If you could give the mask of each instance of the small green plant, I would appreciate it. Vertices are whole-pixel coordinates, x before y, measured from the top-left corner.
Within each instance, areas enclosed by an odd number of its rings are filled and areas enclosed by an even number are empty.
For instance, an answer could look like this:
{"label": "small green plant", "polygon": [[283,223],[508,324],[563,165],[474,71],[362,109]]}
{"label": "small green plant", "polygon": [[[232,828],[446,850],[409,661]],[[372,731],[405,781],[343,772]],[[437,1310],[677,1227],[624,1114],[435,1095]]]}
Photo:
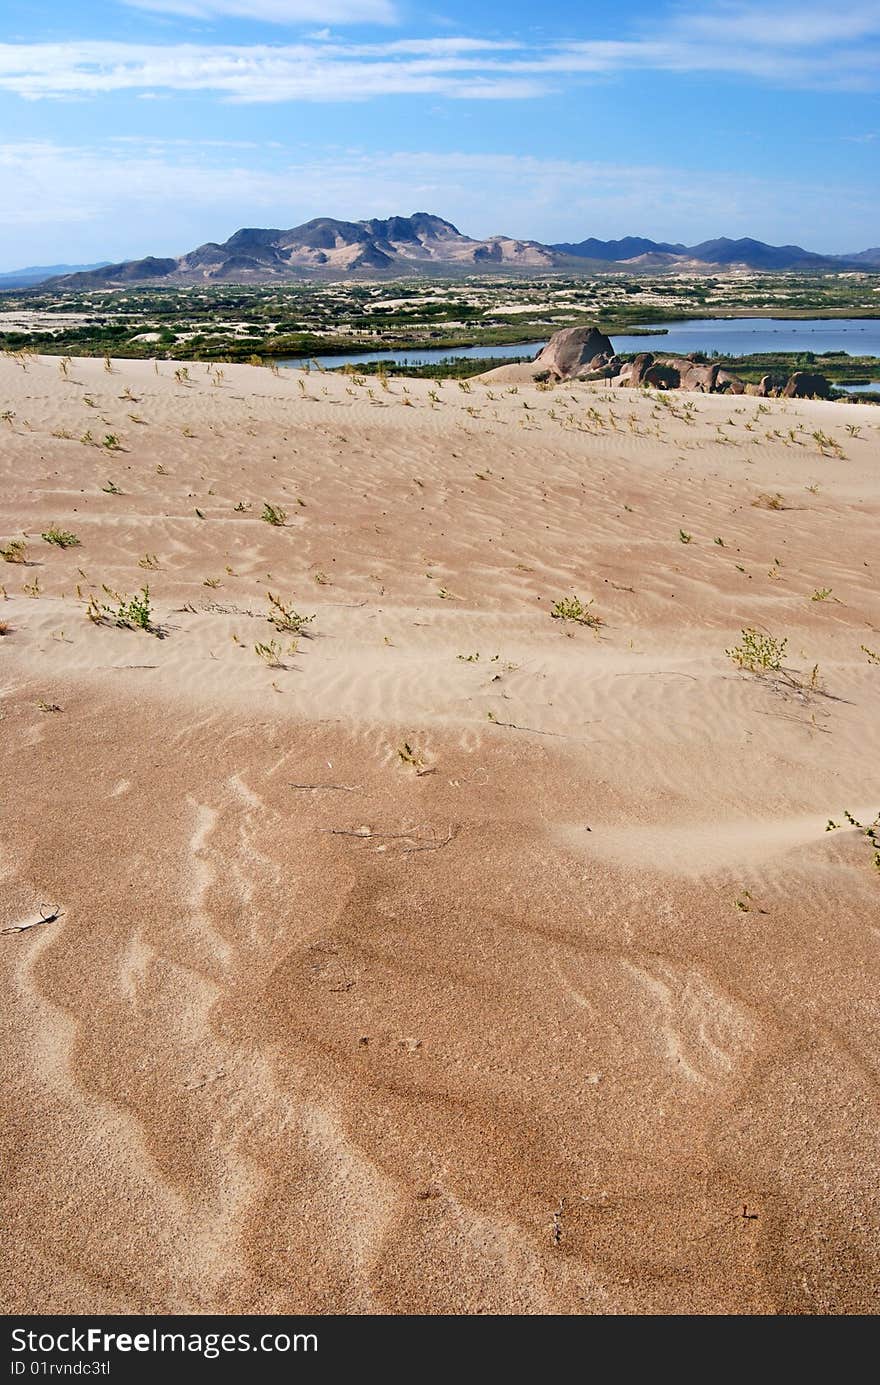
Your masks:
{"label": "small green plant", "polygon": [[115,621],[117,625],[135,629],[150,631],[153,627],[151,607],[148,587],[144,586],[138,594],[121,601],[115,615]]}
{"label": "small green plant", "polygon": [[860,649],[867,657],[869,662],[875,664],[880,664],[880,653],[872,650],[867,645],[861,645]]}
{"label": "small green plant", "polygon": [[147,552],[142,558],[138,560],[138,566],[147,570],[159,570],[160,564],[157,555]]}
{"label": "small green plant", "polygon": [[566,622],[570,621],[593,628],[598,628],[604,623],[601,617],[589,609],[593,604],[593,598],[584,604],[578,596],[560,598],[552,604],[550,611],[551,618]]}
{"label": "small green plant", "polygon": [[680,541],[684,544],[690,544],[694,536],[680,528],[679,533]]}
{"label": "small green plant", "polygon": [[274,594],[270,591],[266,593],[270,607],[268,619],[279,632],[290,633],[297,635],[304,635],[308,633],[306,626],[315,619],[315,615],[305,616],[299,613],[291,606],[285,604],[278,595]]}
{"label": "small green plant", "polygon": [[832,595],[832,588],[821,588],[814,591],[809,599],[814,602],[822,602],[828,600]]}
{"label": "small green plant", "polygon": [[418,771],[424,768],[425,762],[424,757],[421,752],[411,746],[410,743],[406,741],[398,748],[397,753],[402,762],[412,766]]}
{"label": "small green plant", "polygon": [[[284,668],[282,660],[284,651],[278,641],[272,640],[267,642],[259,642],[254,645],[256,655],[271,668]],[[294,653],[296,649],[296,643],[292,642],[289,652]]]}
{"label": "small green plant", "polygon": [[76,535],[69,531],[65,531],[59,528],[55,525],[51,525],[49,529],[41,534],[42,539],[46,542],[57,546],[64,549],[76,546],[80,546],[80,540]]}
{"label": "small green plant", "polygon": [[102,488],[102,492],[114,495],[118,495],[122,494],[121,488],[111,479]]}
{"label": "small green plant", "polygon": [[[848,823],[862,832],[869,842],[872,851],[873,863],[876,869],[880,871],[880,810],[870,824],[864,824],[848,811],[844,810],[843,815]],[[829,819],[825,831],[837,830],[842,826]]]}
{"label": "small green plant", "polygon": [[121,444],[117,434],[109,433],[103,438],[102,446],[109,451],[117,451],[121,450]]}
{"label": "small green plant", "polygon": [[783,510],[785,508],[783,496],[779,493],[761,493],[751,502],[754,507],[762,508],[775,511]]}
{"label": "small green plant", "polygon": [[281,527],[286,523],[287,515],[284,510],[265,501],[264,506],[260,518],[265,522],[273,526]]}
{"label": "small green plant", "polygon": [[27,560],[26,555],[27,549],[24,541],[17,539],[11,539],[5,544],[0,546],[0,556],[5,562],[13,564],[25,564]]}
{"label": "small green plant", "polygon": [[859,438],[861,431],[861,426],[849,423],[845,425],[847,434],[853,438]]}
{"label": "small green plant", "polygon": [[750,627],[742,629],[740,643],[725,651],[726,655],[742,670],[757,674],[781,671],[788,639],[779,640]]}
{"label": "small green plant", "polygon": [[161,633],[153,620],[149,589],[145,585],[138,594],[131,596],[110,592],[109,588],[104,587],[114,598],[117,603],[115,607],[110,604],[98,601],[94,595],[90,595],[86,607],[86,617],[95,624],[112,624],[121,628],[138,629],[157,635]]}
{"label": "small green plant", "polygon": [[844,454],[841,445],[834,439],[827,435],[822,430],[816,430],[811,435],[817,444],[821,453],[826,455],[829,451],[839,459],[844,459]]}

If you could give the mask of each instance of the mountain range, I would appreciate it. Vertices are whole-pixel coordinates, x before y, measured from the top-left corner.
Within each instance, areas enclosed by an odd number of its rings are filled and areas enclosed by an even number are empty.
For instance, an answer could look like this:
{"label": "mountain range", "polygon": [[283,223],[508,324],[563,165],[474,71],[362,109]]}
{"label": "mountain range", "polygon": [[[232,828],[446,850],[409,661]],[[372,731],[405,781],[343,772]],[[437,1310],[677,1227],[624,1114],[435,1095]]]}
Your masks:
{"label": "mountain range", "polygon": [[[151,257],[88,268],[50,267],[41,286],[72,289],[137,284],[259,283],[303,279],[391,278],[403,275],[490,272],[653,270],[715,271],[732,268],[772,271],[880,270],[880,247],[842,256],[816,254],[796,245],[774,246],[749,238],[707,240],[691,246],[633,237],[607,241],[590,238],[577,243],[543,244],[497,234],[482,240],[463,235],[453,224],[435,215],[419,212],[412,215],[352,222],[320,217],[288,230],[251,228],[240,229],[222,243],[209,242],[179,257]],[[23,271],[0,277],[0,288],[23,287],[21,276],[37,271]]]}
{"label": "mountain range", "polygon": [[19,289],[34,286],[55,277],[85,271],[102,269],[108,265],[108,260],[89,264],[59,264],[48,266],[31,266],[0,274],[0,289]]}

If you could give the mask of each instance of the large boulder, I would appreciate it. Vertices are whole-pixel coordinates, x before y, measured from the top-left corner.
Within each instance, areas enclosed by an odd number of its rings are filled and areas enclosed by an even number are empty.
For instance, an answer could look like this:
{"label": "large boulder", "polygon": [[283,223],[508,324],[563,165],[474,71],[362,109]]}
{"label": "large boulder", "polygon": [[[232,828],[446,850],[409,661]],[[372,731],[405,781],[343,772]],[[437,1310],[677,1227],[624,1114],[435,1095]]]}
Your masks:
{"label": "large boulder", "polygon": [[645,387],[662,390],[674,390],[680,388],[680,374],[677,364],[672,362],[661,362],[657,361],[648,366],[642,374],[640,383]]}
{"label": "large boulder", "polygon": [[676,363],[678,364],[680,381],[679,385],[680,389],[708,393],[712,393],[716,390],[719,371],[719,365],[699,362],[686,358]]}
{"label": "large boulder", "polygon": [[726,370],[719,369],[716,376],[715,392],[739,395],[745,393],[745,384],[739,377]]}
{"label": "large boulder", "polygon": [[654,366],[655,358],[651,352],[638,353],[630,365],[628,374],[630,387],[636,388],[642,385],[648,372]]}
{"label": "large boulder", "polygon": [[757,384],[747,383],[745,387],[746,394],[762,398],[770,397],[774,393],[772,376],[766,373]]}
{"label": "large boulder", "polygon": [[783,398],[820,398],[824,399],[830,397],[830,386],[825,377],[820,374],[812,372],[796,371],[788,380],[781,393]]}
{"label": "large boulder", "polygon": [[548,370],[550,378],[556,380],[568,380],[577,378],[579,372],[597,368],[596,357],[603,357],[603,363],[614,357],[614,349],[610,339],[594,327],[572,327],[556,332],[536,358],[534,364],[539,371]]}

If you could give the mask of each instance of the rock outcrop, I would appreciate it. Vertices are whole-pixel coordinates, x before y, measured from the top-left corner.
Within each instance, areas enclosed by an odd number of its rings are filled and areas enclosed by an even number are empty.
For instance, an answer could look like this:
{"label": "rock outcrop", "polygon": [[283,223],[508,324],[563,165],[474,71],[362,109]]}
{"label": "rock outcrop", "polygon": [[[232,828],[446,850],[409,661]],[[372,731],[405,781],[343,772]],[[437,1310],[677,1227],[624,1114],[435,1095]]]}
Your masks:
{"label": "rock outcrop", "polygon": [[555,333],[535,359],[534,365],[539,372],[548,372],[548,378],[554,380],[567,380],[580,378],[583,372],[601,370],[614,356],[614,349],[610,339],[594,326],[563,329]]}
{"label": "rock outcrop", "polygon": [[781,397],[788,398],[828,398],[830,393],[829,383],[820,373],[797,371],[790,378],[781,391]]}
{"label": "rock outcrop", "polygon": [[479,376],[482,381],[508,384],[606,381],[613,388],[644,388],[738,395],[829,398],[831,391],[828,381],[821,374],[798,371],[785,383],[766,374],[757,385],[747,383],[718,363],[691,356],[656,356],[650,352],[642,352],[626,363],[615,355],[612,342],[595,326],[565,328],[555,333],[533,361],[498,367]]}

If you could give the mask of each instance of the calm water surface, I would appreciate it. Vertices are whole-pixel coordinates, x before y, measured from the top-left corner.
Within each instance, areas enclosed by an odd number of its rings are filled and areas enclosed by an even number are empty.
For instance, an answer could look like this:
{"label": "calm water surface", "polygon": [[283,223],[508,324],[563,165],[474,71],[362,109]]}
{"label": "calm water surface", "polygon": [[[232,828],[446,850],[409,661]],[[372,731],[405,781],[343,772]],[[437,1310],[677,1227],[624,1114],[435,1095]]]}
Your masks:
{"label": "calm water surface", "polygon": [[[812,352],[818,356],[824,352],[842,351],[854,356],[880,356],[880,319],[798,320],[743,318],[733,320],[710,318],[670,324],[664,330],[661,323],[643,328],[644,335],[615,334],[611,339],[617,352],[660,351],[674,354],[709,353],[714,351],[735,357],[763,352]],[[355,352],[314,357],[322,367],[331,368],[383,360],[409,366],[427,365],[447,361],[450,357],[481,358],[533,357],[546,343],[545,339],[503,346],[480,346],[402,351]],[[305,363],[302,358],[278,360],[278,366],[302,367]],[[880,388],[878,382],[854,387],[858,391]]]}

